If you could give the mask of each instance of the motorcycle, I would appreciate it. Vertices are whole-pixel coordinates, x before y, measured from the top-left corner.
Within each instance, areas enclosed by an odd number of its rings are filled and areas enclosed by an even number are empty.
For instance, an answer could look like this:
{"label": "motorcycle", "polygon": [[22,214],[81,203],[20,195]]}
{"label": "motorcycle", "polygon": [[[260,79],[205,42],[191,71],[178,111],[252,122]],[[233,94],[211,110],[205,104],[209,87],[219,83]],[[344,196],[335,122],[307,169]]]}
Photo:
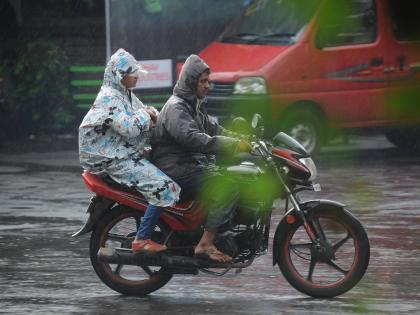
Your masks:
{"label": "motorcycle", "polygon": [[220,250],[234,258],[230,263],[219,263],[194,257],[194,245],[198,243],[203,231],[202,224],[206,218],[205,205],[193,200],[185,201],[165,210],[153,232],[152,240],[167,245],[168,250],[158,253],[132,253],[131,245],[147,205],[146,200],[138,193],[109,180],[85,171],[82,176],[87,188],[95,194],[88,208],[89,217],[85,225],[72,236],[76,237],[91,232],[90,243],[90,261],[99,278],[112,289],[126,295],[145,295],[160,289],[176,274],[196,275],[200,272],[221,276],[234,269],[238,272],[252,264],[254,259],[268,252],[271,219],[274,199],[281,198],[285,200],[285,212],[275,230],[273,242],[272,263],[278,267],[289,283],[297,290],[312,297],[323,298],[335,297],[348,291],[360,281],[369,265],[370,247],[367,233],[361,224],[342,203],[329,200],[317,200],[301,201],[297,195],[303,191],[320,191],[320,186],[314,182],[317,175],[317,169],[313,160],[302,145],[283,132],[278,133],[271,142],[261,139],[263,127],[261,117],[256,113],[252,119],[254,152],[225,167],[225,171],[240,185],[240,201],[233,217],[220,228],[215,244]]}

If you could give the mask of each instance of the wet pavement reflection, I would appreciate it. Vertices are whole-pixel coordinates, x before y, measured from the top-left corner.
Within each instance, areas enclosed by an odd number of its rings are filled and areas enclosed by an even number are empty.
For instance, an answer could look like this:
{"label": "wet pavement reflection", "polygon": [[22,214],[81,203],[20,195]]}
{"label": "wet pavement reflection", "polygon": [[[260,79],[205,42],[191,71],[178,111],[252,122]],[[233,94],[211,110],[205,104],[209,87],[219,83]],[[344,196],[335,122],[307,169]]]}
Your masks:
{"label": "wet pavement reflection", "polygon": [[[371,243],[371,261],[366,275],[354,289],[338,298],[326,300],[309,298],[293,289],[282,276],[277,266],[272,266],[271,248],[267,255],[259,258],[239,275],[231,273],[223,277],[214,277],[203,274],[196,276],[175,276],[166,286],[147,297],[125,297],[113,291],[100,282],[91,267],[88,254],[89,235],[73,240],[70,235],[80,228],[87,216],[85,212],[90,196],[77,173],[36,171],[14,166],[0,165],[0,313],[15,314],[145,314],[309,314],[416,314],[420,308],[420,266],[419,262],[420,248],[418,241],[420,237],[420,156],[402,153],[392,148],[348,156],[339,154],[319,157],[319,181],[323,189],[320,193],[308,193],[303,197],[332,199],[346,204],[366,227]],[[283,202],[278,202],[272,224],[274,228],[281,217]]]}

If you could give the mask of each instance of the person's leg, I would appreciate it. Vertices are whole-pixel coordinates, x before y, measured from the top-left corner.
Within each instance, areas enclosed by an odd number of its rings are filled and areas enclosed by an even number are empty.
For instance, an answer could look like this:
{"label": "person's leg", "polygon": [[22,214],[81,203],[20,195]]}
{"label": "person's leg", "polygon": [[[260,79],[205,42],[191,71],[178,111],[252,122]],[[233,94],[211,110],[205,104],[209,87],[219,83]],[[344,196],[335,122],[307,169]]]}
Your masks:
{"label": "person's leg", "polygon": [[168,246],[159,244],[151,240],[152,233],[159,219],[161,214],[165,208],[152,205],[149,205],[146,210],[140,224],[135,238],[132,244],[132,248],[133,252],[149,251],[154,252],[158,252],[166,250]]}
{"label": "person's leg", "polygon": [[180,178],[176,180],[181,187],[183,194],[192,194],[193,198],[197,198],[205,204],[208,210],[208,214],[205,226],[205,230],[199,242],[196,246],[194,251],[197,256],[206,257],[217,262],[228,262],[232,260],[228,255],[224,254],[217,249],[213,243],[219,227],[224,223],[231,219],[237,204],[239,193],[237,185],[226,177],[214,171],[209,171],[205,172],[201,171],[200,172],[187,177]]}
{"label": "person's leg", "polygon": [[235,209],[236,209],[239,197],[239,189],[236,183],[223,176],[214,177],[207,187],[208,195],[206,198],[206,202],[209,206],[205,227],[206,230],[217,233],[218,229],[225,223],[228,223],[233,217]]}
{"label": "person's leg", "polygon": [[119,160],[106,168],[106,171],[109,176],[120,184],[135,188],[137,190],[143,195],[149,204],[161,207],[166,207],[175,205],[179,201],[180,188],[177,183],[146,159],[136,158],[124,160]]}
{"label": "person's leg", "polygon": [[133,186],[145,197],[149,204],[138,230],[136,238],[132,243],[132,249],[134,252],[141,251],[161,251],[167,249],[165,245],[161,245],[156,243],[151,240],[151,235],[165,207],[174,205],[179,199],[180,188],[175,182],[160,170],[147,160],[138,158],[139,159],[131,159],[120,161],[115,165],[110,166],[107,170],[108,174],[115,180],[120,183],[129,186]]}
{"label": "person's leg", "polygon": [[138,239],[151,239],[152,232],[158,221],[162,212],[163,212],[165,208],[152,205],[149,205],[146,210],[140,224],[136,237]]}

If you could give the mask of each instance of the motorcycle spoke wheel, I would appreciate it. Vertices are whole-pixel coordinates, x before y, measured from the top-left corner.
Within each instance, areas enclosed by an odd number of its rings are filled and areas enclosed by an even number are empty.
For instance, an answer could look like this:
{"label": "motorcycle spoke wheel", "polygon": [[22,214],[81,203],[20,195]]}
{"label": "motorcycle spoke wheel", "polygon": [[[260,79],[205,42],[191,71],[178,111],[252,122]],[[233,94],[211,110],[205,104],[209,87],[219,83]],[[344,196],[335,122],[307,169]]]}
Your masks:
{"label": "motorcycle spoke wheel", "polygon": [[114,274],[119,275],[120,275],[122,269],[124,265],[120,264],[118,264],[115,268],[113,272]]}
{"label": "motorcycle spoke wheel", "polygon": [[[312,285],[323,287],[334,285],[343,280],[347,272],[343,270],[350,270],[354,262],[356,254],[356,250],[354,240],[351,236],[347,238],[347,235],[350,235],[346,227],[341,223],[326,217],[321,217],[316,220],[317,229],[325,239],[323,240],[328,244],[337,244],[340,240],[347,239],[337,249],[334,253],[334,257],[328,257],[320,255],[322,257],[317,257],[318,253],[315,248],[316,244],[307,245],[310,240],[303,226],[299,227],[294,233],[290,235],[289,242],[290,263],[292,264],[296,272],[303,278],[311,282]],[[304,247],[306,252],[301,253]],[[302,249],[300,253],[296,248]]]}
{"label": "motorcycle spoke wheel", "polygon": [[155,273],[155,272],[154,270],[153,272],[149,266],[141,266],[142,269],[150,276],[154,275]]}
{"label": "motorcycle spoke wheel", "polygon": [[120,235],[111,233],[108,234],[108,239],[116,242],[120,242],[121,244],[121,245],[125,242],[129,241],[128,237],[124,235]]}
{"label": "motorcycle spoke wheel", "polygon": [[[165,273],[163,267],[140,266],[117,264],[111,264],[103,262],[97,260],[97,253],[100,248],[131,248],[131,243],[134,239],[141,221],[141,213],[134,210],[126,210],[123,208],[117,208],[100,222],[92,234],[90,251],[92,264],[96,272],[103,282],[113,289],[124,294],[133,295],[144,295],[159,289],[171,279],[172,275]],[[165,241],[167,234],[159,222],[153,231],[152,238],[155,242],[162,243]]]}
{"label": "motorcycle spoke wheel", "polygon": [[[137,230],[139,221],[137,217],[128,216],[126,217],[120,217],[119,221],[111,223],[108,233],[104,232],[100,247],[111,248],[131,248],[131,242],[135,237]],[[108,270],[108,267],[110,271],[115,270],[111,273],[114,277],[118,277],[117,281],[121,281],[140,282],[148,279],[152,276],[160,271],[161,267],[138,266],[103,263]],[[154,241],[160,241],[163,237],[159,227],[157,225],[154,232]]]}
{"label": "motorcycle spoke wheel", "polygon": [[366,233],[360,223],[350,213],[341,210],[317,209],[310,217],[308,221],[318,241],[314,242],[310,239],[302,223],[298,222],[289,226],[280,242],[275,244],[280,250],[280,255],[278,261],[279,266],[283,274],[290,284],[298,290],[313,297],[333,297],[341,294],[351,289],[362,277],[368,265],[370,252],[369,243]]}

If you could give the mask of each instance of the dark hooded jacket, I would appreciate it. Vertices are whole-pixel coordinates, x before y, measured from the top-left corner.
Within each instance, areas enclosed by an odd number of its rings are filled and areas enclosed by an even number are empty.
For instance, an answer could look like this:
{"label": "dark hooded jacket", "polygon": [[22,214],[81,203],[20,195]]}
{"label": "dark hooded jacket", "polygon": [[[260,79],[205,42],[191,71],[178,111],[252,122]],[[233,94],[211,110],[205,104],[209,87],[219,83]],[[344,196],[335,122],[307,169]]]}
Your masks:
{"label": "dark hooded jacket", "polygon": [[209,70],[208,66],[199,56],[191,55],[186,61],[181,72],[180,78],[174,88],[173,94],[166,103],[159,115],[152,137],[153,161],[155,165],[176,181],[176,179],[212,166],[214,162],[214,155],[222,150],[231,151],[237,146],[238,140],[232,137],[231,133],[210,119],[204,109],[200,106],[203,100],[197,98],[196,91],[198,80],[202,73]]}

